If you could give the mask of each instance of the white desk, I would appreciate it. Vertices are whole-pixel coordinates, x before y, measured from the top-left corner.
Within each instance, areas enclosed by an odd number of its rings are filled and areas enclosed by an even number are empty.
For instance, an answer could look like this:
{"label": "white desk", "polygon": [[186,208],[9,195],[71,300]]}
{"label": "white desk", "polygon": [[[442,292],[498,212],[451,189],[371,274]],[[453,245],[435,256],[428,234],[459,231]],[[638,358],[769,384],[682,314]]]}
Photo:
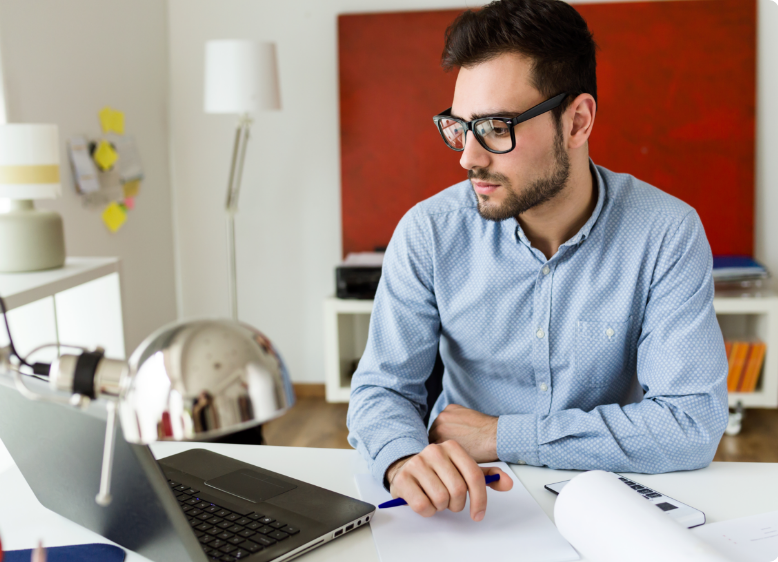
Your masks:
{"label": "white desk", "polygon": [[[703,470],[659,475],[633,475],[636,480],[704,511],[709,523],[771,511],[778,509],[778,463],[714,463]],[[212,444],[163,443],[151,447],[158,458],[174,454],[195,446],[204,448],[354,497],[358,494],[352,475],[368,471],[364,462],[355,451],[346,450]],[[0,473],[0,533],[5,550],[32,548],[40,537],[46,546],[110,541],[42,507],[37,501],[16,467],[11,464],[6,450],[0,445],[0,471],[4,465],[7,469]],[[312,562],[331,560],[342,562],[379,562],[369,528],[363,527],[306,554],[301,560]],[[574,472],[513,465],[513,471],[549,516],[553,519],[554,495],[543,488],[544,484],[567,479],[578,473]],[[127,562],[147,561],[144,557],[128,552]]]}

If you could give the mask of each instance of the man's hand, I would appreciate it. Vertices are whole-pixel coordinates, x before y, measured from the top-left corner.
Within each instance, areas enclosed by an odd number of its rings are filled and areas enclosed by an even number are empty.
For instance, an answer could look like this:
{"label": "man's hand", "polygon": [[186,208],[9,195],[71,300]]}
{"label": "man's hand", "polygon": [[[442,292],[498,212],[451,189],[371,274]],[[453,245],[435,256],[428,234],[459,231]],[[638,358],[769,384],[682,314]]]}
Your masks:
{"label": "man's hand", "polygon": [[470,495],[470,516],[475,521],[482,521],[487,505],[487,497],[485,475],[499,474],[501,479],[487,486],[498,491],[509,491],[513,486],[513,480],[498,467],[481,468],[456,441],[447,441],[440,444],[430,444],[420,453],[397,461],[388,468],[386,476],[390,486],[390,492],[394,498],[402,497],[415,512],[425,517],[429,517],[442,510],[449,509],[454,512],[460,512],[464,509],[468,492]]}
{"label": "man's hand", "polygon": [[490,462],[498,460],[496,448],[498,418],[491,416],[454,404],[450,404],[441,412],[432,425],[428,435],[431,443],[439,444],[449,440],[455,441],[477,462]]}

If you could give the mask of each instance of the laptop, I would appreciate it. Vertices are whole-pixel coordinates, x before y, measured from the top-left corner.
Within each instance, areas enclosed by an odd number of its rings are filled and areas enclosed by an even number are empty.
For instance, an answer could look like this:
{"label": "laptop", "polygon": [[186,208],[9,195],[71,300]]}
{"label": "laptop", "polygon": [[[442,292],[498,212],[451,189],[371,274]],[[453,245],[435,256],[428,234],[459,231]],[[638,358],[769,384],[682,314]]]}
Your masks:
{"label": "laptop", "polygon": [[[114,500],[108,507],[101,507],[94,502],[99,486],[106,418],[105,405],[98,401],[82,411],[67,405],[31,401],[21,396],[7,377],[0,375],[0,437],[41,505],[109,539],[156,562],[192,562],[248,560],[252,562],[287,561],[367,524],[377,509],[373,505],[209,451],[197,448],[156,461],[148,447],[127,443],[120,434],[116,441],[111,491]],[[28,378],[25,383],[38,393],[50,394],[47,383]]]}

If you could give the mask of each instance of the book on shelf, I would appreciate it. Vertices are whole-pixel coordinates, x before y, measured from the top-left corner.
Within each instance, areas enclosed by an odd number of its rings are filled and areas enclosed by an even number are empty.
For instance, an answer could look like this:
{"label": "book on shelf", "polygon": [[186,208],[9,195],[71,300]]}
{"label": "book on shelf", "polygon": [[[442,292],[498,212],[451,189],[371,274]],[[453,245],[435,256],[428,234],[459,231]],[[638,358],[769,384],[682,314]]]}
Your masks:
{"label": "book on shelf", "polygon": [[765,279],[770,277],[769,271],[761,264],[747,256],[735,256],[719,255],[713,257],[713,263],[712,272],[715,283],[728,283],[751,280]]}
{"label": "book on shelf", "polygon": [[766,352],[766,344],[758,340],[751,341],[737,340],[725,340],[725,346],[729,367],[727,381],[728,392],[754,393],[758,382]]}

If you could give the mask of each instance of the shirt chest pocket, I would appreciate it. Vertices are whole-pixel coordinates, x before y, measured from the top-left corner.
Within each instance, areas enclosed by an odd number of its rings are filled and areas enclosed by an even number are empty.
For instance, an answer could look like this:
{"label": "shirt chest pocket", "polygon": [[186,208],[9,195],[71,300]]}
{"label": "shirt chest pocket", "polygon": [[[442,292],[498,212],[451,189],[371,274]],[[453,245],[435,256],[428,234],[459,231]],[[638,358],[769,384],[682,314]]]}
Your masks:
{"label": "shirt chest pocket", "polygon": [[607,321],[588,321],[578,320],[576,327],[576,350],[575,377],[584,384],[591,387],[602,387],[610,385],[619,378],[623,371],[629,355],[629,338],[630,316],[628,320],[619,322]]}

